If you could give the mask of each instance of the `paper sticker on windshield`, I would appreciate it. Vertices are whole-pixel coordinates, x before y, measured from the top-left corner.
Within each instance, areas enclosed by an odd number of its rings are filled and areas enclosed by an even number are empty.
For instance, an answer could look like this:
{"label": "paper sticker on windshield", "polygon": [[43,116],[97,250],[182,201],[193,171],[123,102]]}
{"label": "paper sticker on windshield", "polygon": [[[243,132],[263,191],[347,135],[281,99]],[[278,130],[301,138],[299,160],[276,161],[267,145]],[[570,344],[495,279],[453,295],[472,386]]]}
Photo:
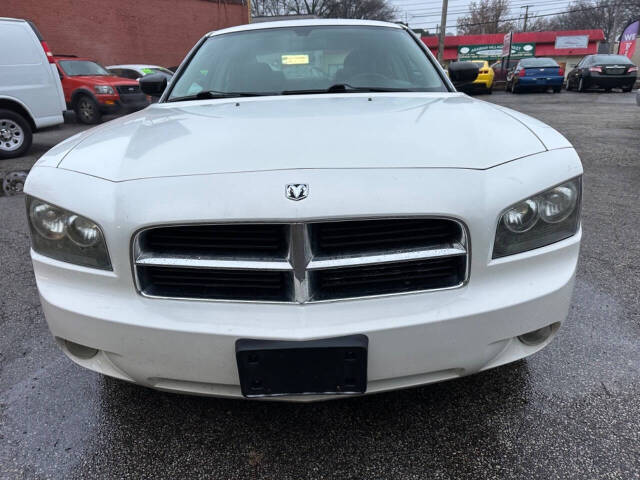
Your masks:
{"label": "paper sticker on windshield", "polygon": [[309,64],[309,55],[303,54],[296,55],[282,55],[281,60],[283,65],[298,65]]}
{"label": "paper sticker on windshield", "polygon": [[145,75],[153,73],[153,70],[149,68],[141,68],[141,72]]}

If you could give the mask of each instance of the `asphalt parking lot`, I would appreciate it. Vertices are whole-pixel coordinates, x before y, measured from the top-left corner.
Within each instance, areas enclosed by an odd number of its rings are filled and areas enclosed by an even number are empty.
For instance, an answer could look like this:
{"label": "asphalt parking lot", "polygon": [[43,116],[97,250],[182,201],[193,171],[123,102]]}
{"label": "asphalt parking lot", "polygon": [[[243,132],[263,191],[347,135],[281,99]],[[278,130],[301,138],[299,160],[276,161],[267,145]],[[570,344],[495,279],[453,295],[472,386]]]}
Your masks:
{"label": "asphalt parking lot", "polygon": [[[584,163],[583,242],[573,303],[568,320],[553,344],[527,360],[459,380],[408,390],[316,404],[291,404],[214,399],[161,393],[103,377],[76,366],[59,351],[49,333],[40,307],[29,257],[29,242],[22,195],[0,198],[0,477],[5,478],[199,478],[244,479],[252,478],[429,479],[532,478],[551,479],[640,479],[640,128],[640,111],[633,93],[494,94],[478,97],[532,115],[558,129],[575,145]],[[27,169],[50,145],[84,128],[73,124],[35,136],[33,154],[25,158],[0,163],[0,172]],[[488,152],[500,145],[477,145]]]}

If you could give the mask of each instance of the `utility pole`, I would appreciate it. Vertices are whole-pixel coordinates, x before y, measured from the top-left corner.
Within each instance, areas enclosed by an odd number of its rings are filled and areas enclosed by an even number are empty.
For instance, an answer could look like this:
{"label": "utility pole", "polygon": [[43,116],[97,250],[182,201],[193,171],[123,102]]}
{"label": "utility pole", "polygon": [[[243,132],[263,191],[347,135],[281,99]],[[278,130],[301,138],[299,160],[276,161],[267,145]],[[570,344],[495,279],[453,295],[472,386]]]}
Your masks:
{"label": "utility pole", "polygon": [[521,8],[525,8],[524,21],[523,28],[523,32],[525,32],[527,31],[528,13],[530,5],[524,5],[526,6],[521,6]]}
{"label": "utility pole", "polygon": [[438,62],[442,65],[443,61],[445,36],[446,28],[447,14],[448,4],[448,0],[443,0],[442,6],[442,10],[440,28],[439,34],[438,57]]}

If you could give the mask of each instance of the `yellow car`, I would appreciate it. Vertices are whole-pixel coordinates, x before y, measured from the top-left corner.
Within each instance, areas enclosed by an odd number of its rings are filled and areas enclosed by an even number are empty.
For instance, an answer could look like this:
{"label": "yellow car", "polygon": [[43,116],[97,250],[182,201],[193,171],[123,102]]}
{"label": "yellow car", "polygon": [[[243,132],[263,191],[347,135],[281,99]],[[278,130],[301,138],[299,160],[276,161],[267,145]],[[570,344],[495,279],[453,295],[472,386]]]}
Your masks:
{"label": "yellow car", "polygon": [[478,60],[473,60],[473,64],[474,63],[478,64],[479,68],[479,72],[478,76],[472,85],[475,88],[480,88],[487,93],[492,93],[493,86],[495,73],[493,69],[489,65],[488,61]]}

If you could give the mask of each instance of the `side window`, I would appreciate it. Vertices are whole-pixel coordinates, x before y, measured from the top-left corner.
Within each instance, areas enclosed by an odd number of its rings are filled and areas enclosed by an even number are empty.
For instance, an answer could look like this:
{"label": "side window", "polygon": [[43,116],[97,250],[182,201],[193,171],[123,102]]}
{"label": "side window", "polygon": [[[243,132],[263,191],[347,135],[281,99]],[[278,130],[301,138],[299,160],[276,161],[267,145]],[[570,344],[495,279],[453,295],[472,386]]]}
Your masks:
{"label": "side window", "polygon": [[135,80],[140,77],[143,76],[134,70],[128,69],[123,69],[123,76],[126,78]]}
{"label": "side window", "polygon": [[122,69],[112,68],[114,69],[109,69],[110,73],[111,73],[116,76],[121,77],[122,75]]}

